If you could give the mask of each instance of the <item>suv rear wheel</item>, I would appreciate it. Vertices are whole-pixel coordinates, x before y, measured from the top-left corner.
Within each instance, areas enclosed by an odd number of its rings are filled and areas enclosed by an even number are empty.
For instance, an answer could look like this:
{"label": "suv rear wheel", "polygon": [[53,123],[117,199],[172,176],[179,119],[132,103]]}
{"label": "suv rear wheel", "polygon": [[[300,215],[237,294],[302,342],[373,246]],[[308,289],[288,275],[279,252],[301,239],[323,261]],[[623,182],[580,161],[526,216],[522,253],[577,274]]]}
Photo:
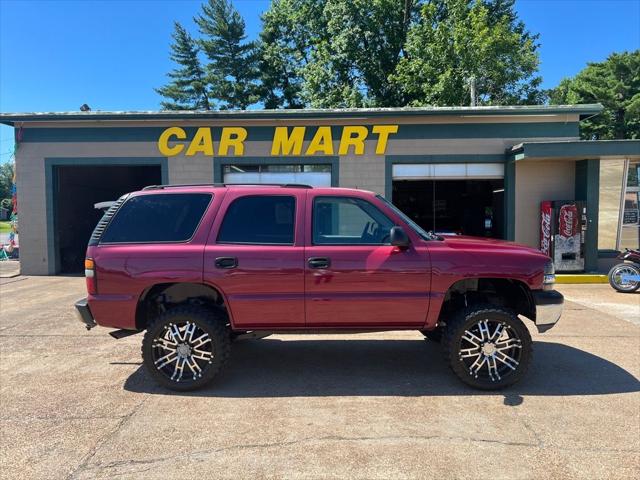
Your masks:
{"label": "suv rear wheel", "polygon": [[164,387],[174,390],[185,391],[199,388],[210,382],[220,371],[228,359],[230,350],[230,338],[225,316],[222,312],[200,306],[186,305],[173,308],[159,316],[147,329],[142,344],[142,355],[145,366],[153,378]]}
{"label": "suv rear wheel", "polygon": [[513,311],[503,307],[488,305],[469,306],[448,322],[443,341],[446,360],[456,375],[465,383],[475,388],[486,390],[495,390],[514,384],[524,376],[530,363],[532,351],[532,342],[528,329]]}

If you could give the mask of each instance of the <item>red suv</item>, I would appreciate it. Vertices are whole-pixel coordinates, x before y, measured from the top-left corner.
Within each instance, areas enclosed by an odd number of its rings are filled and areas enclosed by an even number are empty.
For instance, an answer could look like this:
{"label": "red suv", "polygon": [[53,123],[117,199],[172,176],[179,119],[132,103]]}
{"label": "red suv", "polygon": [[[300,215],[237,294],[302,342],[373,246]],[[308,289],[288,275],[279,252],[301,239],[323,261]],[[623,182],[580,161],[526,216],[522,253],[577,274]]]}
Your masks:
{"label": "red suv", "polygon": [[552,261],[536,249],[502,241],[460,236],[441,237],[425,231],[380,195],[360,190],[333,188],[312,188],[302,185],[195,185],[187,186],[155,186],[123,196],[107,210],[90,238],[85,266],[88,297],[75,305],[87,329],[97,325],[119,329],[111,334],[116,338],[146,330],[142,344],[143,361],[151,376],[168,389],[191,390],[209,383],[219,372],[229,357],[231,341],[243,335],[261,337],[271,333],[350,332],[397,330],[418,330],[431,340],[442,343],[450,367],[465,383],[480,389],[498,389],[514,383],[524,375],[530,362],[532,340],[519,314],[533,321],[540,332],[550,329],[560,317],[564,297],[553,289],[554,273]]}

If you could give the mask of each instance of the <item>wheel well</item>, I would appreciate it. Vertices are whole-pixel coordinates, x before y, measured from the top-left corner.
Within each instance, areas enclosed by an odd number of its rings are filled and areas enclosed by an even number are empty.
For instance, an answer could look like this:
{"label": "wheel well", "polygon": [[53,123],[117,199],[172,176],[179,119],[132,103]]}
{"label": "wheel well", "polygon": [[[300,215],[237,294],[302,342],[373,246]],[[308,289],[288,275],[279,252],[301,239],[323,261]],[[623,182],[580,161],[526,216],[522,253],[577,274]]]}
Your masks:
{"label": "wheel well", "polygon": [[437,323],[446,323],[447,318],[468,305],[479,303],[487,303],[509,308],[516,313],[535,321],[535,304],[530,290],[527,285],[520,281],[516,280],[500,278],[475,278],[461,280],[452,284],[446,293]]}
{"label": "wheel well", "polygon": [[147,326],[150,320],[167,310],[178,305],[187,304],[204,305],[222,310],[227,313],[226,306],[222,294],[215,288],[206,284],[194,283],[164,283],[154,285],[143,292],[138,301],[136,312],[136,328],[143,331]]}

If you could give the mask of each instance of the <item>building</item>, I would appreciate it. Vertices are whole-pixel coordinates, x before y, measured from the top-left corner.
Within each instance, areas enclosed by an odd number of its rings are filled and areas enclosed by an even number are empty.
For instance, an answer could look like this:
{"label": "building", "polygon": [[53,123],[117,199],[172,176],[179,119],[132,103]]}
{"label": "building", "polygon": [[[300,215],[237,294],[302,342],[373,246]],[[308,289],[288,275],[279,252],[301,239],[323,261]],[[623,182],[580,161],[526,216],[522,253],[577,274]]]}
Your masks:
{"label": "building", "polygon": [[588,272],[605,269],[615,251],[625,247],[638,247],[638,172],[640,157],[640,140],[579,141],[580,120],[601,112],[601,105],[476,107],[192,112],[91,112],[0,114],[0,122],[14,127],[19,145],[16,156],[22,272],[26,274],[51,274],[81,271],[86,242],[101,213],[93,206],[149,184],[172,183],[296,183],[350,187],[372,190],[388,197],[426,229],[447,233],[461,233],[502,238],[540,247],[541,202],[548,200],[576,200],[585,202],[584,267]]}

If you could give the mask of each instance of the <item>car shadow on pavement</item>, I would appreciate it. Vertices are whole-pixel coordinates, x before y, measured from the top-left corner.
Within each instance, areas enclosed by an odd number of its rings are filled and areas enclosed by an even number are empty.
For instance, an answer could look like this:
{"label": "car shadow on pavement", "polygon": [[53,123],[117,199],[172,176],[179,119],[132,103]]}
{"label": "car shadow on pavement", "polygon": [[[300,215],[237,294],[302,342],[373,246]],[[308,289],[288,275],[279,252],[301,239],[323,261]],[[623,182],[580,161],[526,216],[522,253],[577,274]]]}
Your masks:
{"label": "car shadow on pavement", "polygon": [[[442,357],[439,345],[423,340],[315,340],[281,341],[275,338],[234,343],[228,368],[205,389],[184,393],[170,391],[158,386],[147,374],[142,365],[126,381],[124,387],[127,391],[153,394],[233,398],[331,396],[415,396],[496,394],[472,389],[461,383],[447,367]],[[558,396],[611,394],[640,391],[640,382],[630,373],[608,360],[576,348],[556,343],[535,342],[533,362],[527,375],[520,383],[499,392],[511,399],[524,395]]]}

